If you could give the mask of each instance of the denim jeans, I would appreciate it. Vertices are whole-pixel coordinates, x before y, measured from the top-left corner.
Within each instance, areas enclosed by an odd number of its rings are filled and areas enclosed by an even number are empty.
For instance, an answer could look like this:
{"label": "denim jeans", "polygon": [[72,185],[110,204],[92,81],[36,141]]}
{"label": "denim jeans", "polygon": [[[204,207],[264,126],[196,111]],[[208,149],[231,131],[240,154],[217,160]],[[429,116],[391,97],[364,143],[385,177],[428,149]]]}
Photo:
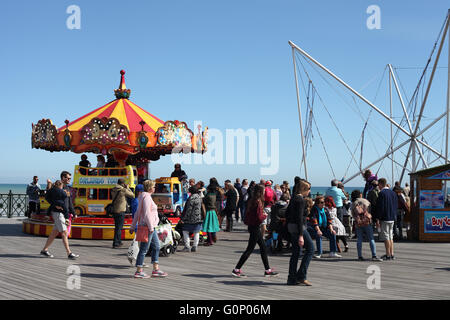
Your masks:
{"label": "denim jeans", "polygon": [[344,206],[340,207],[338,207],[337,210],[337,216],[339,220],[343,223],[344,216],[346,212],[346,210]]}
{"label": "denim jeans", "polygon": [[322,238],[325,237],[329,239],[330,241],[330,253],[335,252],[337,252],[336,236],[333,234],[331,232],[328,228],[320,228],[321,233],[322,231],[322,235],[321,237],[317,236],[317,231],[314,229],[316,228],[308,227],[308,231],[309,231],[311,236],[316,238],[317,253],[318,255],[322,255]]}
{"label": "denim jeans", "polygon": [[397,239],[403,239],[403,222],[404,210],[397,210],[397,216],[394,225],[394,237]]}
{"label": "denim jeans", "polygon": [[244,202],[243,200],[240,208],[241,216],[241,221],[244,221],[245,217],[246,204],[245,200]]}
{"label": "denim jeans", "polygon": [[302,281],[307,279],[307,271],[314,252],[314,246],[313,241],[310,235],[307,230],[303,231],[304,246],[303,255],[300,267],[297,271],[298,262],[301,248],[298,243],[299,236],[299,232],[290,232],[290,235],[292,243],[292,253],[289,264],[289,269],[288,282]]}
{"label": "denim jeans", "polygon": [[370,248],[372,253],[372,257],[376,256],[376,248],[375,241],[373,235],[373,230],[371,225],[367,225],[369,226],[358,227],[356,228],[357,240],[357,249],[358,257],[362,257],[362,249],[363,235],[366,234],[370,244]]}
{"label": "denim jeans", "polygon": [[144,263],[144,259],[150,247],[151,251],[151,255],[152,263],[158,263],[160,248],[158,236],[156,230],[152,231],[154,232],[149,232],[149,236],[148,237],[149,241],[147,242],[140,242],[140,246],[138,255],[136,261],[136,267],[142,267]]}

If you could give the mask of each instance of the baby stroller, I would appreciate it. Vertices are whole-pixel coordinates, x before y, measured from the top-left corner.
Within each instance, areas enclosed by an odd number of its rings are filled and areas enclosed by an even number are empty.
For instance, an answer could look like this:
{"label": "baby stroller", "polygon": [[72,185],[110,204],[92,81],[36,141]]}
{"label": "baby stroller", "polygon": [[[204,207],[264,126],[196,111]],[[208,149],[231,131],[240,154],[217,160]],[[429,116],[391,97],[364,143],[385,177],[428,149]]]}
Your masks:
{"label": "baby stroller", "polygon": [[269,233],[266,239],[266,247],[270,249],[271,253],[281,253],[284,247],[283,240],[289,241],[289,236],[287,230],[286,221],[286,217],[287,203],[283,202],[278,202],[272,206],[270,223],[268,229]]}
{"label": "baby stroller", "polygon": [[[155,229],[157,233],[159,241],[160,249],[160,256],[168,256],[176,252],[176,249],[178,245],[180,238],[179,234],[178,234],[172,230],[172,224],[165,215],[159,214],[159,219],[160,221],[158,225]],[[151,254],[150,249],[147,255]]]}

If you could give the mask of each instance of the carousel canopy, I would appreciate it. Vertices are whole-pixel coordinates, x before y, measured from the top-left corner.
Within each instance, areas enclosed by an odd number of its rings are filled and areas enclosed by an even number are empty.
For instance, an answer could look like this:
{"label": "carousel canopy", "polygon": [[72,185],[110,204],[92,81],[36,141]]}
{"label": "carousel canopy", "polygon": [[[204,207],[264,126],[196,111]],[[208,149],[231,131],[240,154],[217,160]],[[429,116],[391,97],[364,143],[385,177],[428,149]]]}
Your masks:
{"label": "carousel canopy", "polygon": [[78,153],[90,152],[104,154],[113,154],[118,162],[124,162],[129,156],[140,161],[157,159],[161,156],[173,152],[205,152],[207,148],[207,126],[203,132],[198,126],[198,133],[194,134],[185,123],[177,120],[165,122],[128,100],[131,90],[126,88],[124,76],[125,71],[121,70],[121,81],[118,89],[114,90],[116,99],[71,122],[66,120],[65,125],[57,129],[50,119],[39,120],[37,124],[32,124],[32,148],[44,149],[50,151],[70,151]]}
{"label": "carousel canopy", "polygon": [[[138,106],[129,100],[121,98],[122,99],[117,99],[87,114],[68,124],[67,129],[70,131],[79,131],[81,129],[95,118],[115,118],[128,129],[129,132],[140,132],[142,129],[148,132],[155,133],[158,129],[164,125],[164,121],[161,120]],[[66,129],[66,125],[58,130],[58,132],[62,132]],[[141,122],[145,122],[142,128]]]}

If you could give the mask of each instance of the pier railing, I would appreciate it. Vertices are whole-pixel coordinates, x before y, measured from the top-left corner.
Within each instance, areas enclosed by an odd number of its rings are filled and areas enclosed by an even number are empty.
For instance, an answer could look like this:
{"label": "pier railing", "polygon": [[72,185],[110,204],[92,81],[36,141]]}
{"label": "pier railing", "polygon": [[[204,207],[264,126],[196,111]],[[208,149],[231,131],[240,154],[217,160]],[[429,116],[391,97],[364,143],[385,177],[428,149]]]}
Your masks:
{"label": "pier railing", "polygon": [[10,218],[15,216],[16,217],[20,217],[25,216],[28,209],[28,196],[25,194],[13,194],[11,190],[6,194],[0,194],[0,217],[6,217]]}

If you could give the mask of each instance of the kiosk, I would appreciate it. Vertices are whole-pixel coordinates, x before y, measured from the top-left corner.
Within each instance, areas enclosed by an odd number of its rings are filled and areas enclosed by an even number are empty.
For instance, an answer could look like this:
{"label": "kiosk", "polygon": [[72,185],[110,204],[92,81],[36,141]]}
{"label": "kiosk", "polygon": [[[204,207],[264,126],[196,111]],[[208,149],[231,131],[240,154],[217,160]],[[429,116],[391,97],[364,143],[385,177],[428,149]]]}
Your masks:
{"label": "kiosk", "polygon": [[422,170],[410,174],[411,189],[410,196],[411,209],[409,215],[405,218],[405,222],[410,224],[410,228],[407,232],[409,240],[428,242],[450,242],[450,203],[447,194],[447,187],[450,182],[450,164],[439,166]]}

